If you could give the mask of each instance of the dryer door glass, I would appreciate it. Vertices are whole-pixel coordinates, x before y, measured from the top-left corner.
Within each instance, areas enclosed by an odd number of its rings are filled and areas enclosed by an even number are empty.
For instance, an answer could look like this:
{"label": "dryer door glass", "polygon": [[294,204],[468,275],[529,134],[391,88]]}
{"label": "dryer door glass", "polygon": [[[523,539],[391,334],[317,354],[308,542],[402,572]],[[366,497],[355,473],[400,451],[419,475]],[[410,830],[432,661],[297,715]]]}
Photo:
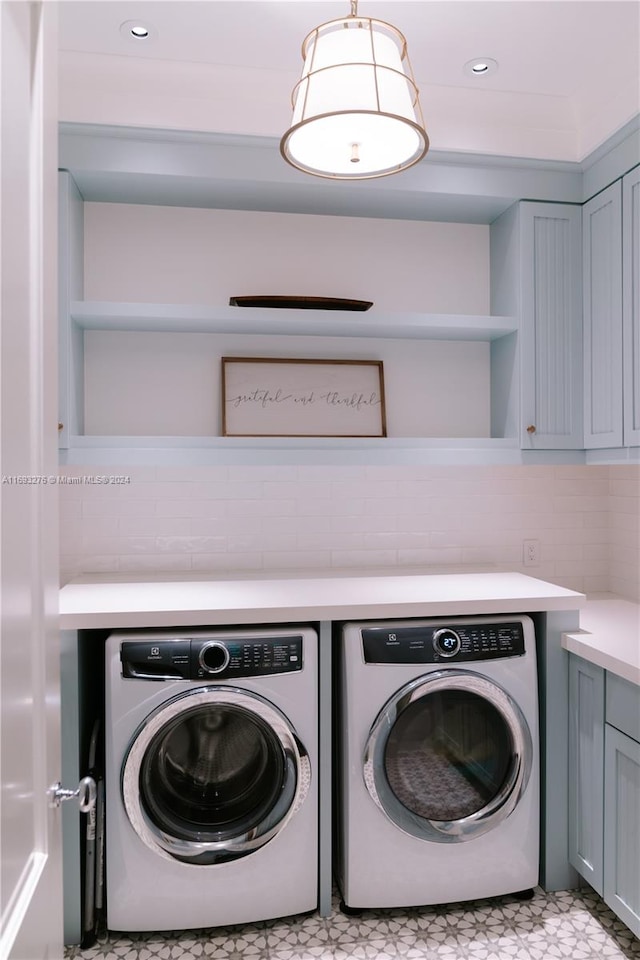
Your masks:
{"label": "dryer door glass", "polygon": [[169,701],[148,717],[133,739],[123,765],[122,791],[125,808],[132,826],[147,846],[162,855],[186,862],[208,864],[242,857],[261,847],[281,831],[306,799],[311,778],[308,754],[282,713],[258,695],[227,687],[211,686],[192,690]]}
{"label": "dryer door glass", "polygon": [[475,694],[459,690],[442,690],[414,701],[399,716],[387,740],[384,757],[385,771],[391,789],[403,805],[418,816],[437,821],[458,820],[477,812],[493,799],[502,787],[510,767],[513,745],[508,726],[499,712],[489,701]]}
{"label": "dryer door glass", "polygon": [[384,706],[371,730],[364,758],[364,779],[372,798],[394,823],[412,836],[443,842],[460,842],[485,833],[507,817],[515,808],[527,785],[532,765],[532,738],[525,719],[519,707],[501,687],[479,674],[457,670],[436,672],[408,683]]}

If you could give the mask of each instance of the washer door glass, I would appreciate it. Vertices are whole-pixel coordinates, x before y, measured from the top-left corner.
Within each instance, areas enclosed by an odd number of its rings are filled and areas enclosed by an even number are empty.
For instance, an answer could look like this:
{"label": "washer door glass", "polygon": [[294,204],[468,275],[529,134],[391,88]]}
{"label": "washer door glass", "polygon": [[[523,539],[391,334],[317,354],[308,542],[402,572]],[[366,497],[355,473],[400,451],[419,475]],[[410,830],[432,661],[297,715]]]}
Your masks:
{"label": "washer door glass", "polygon": [[464,671],[439,671],[406,686],[386,705],[374,724],[365,755],[365,781],[374,800],[399,827],[414,836],[441,841],[462,841],[486,832],[511,813],[526,786],[531,768],[532,755],[531,736],[521,710],[502,688],[479,675]]}
{"label": "washer door glass", "polygon": [[142,801],[146,811],[158,827],[186,840],[221,840],[247,832],[261,822],[274,805],[282,789],[284,774],[284,757],[280,742],[261,718],[240,707],[223,704],[212,704],[195,708],[169,722],[156,734],[145,754],[140,775]]}
{"label": "washer door glass", "polygon": [[148,846],[177,860],[208,864],[244,856],[272,839],[302,802],[308,790],[310,775],[308,757],[289,724],[275,707],[255,695],[225,687],[200,688],[169,701],[147,719],[133,741],[123,767],[123,797],[132,826]]}

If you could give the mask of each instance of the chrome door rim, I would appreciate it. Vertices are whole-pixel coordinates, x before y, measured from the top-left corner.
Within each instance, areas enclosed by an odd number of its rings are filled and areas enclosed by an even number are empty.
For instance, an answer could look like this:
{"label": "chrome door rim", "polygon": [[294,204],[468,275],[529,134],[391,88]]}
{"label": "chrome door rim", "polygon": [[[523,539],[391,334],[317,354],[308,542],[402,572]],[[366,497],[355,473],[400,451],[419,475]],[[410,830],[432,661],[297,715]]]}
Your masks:
{"label": "chrome door rim", "polygon": [[[533,754],[532,738],[527,722],[519,706],[503,688],[493,681],[476,673],[460,670],[444,670],[413,680],[396,692],[379,713],[370,731],[363,759],[363,776],[368,791],[375,803],[392,822],[406,833],[416,838],[440,842],[463,842],[482,835],[493,829],[513,812],[525,790],[531,773]],[[438,820],[423,818],[409,810],[394,794],[388,782],[384,767],[384,753],[388,737],[398,717],[413,703],[433,693],[447,690],[457,690],[474,693],[486,700],[499,712],[510,733],[513,749],[509,771],[501,788],[488,804],[469,816],[455,820]]]}
{"label": "chrome door rim", "polygon": [[[231,687],[212,685],[185,692],[162,704],[145,719],[133,736],[122,766],[121,781],[121,793],[128,818],[135,832],[148,848],[167,859],[209,866],[217,860],[229,860],[244,856],[260,848],[281,831],[302,806],[309,792],[311,780],[311,767],[308,753],[287,719],[275,706],[256,694]],[[146,751],[157,734],[166,724],[188,710],[211,704],[240,708],[260,718],[271,730],[283,750],[285,765],[283,783],[286,788],[278,801],[261,822],[246,832],[229,839],[217,841],[194,841],[178,838],[161,829],[150,819],[143,806],[139,786],[139,777]]]}

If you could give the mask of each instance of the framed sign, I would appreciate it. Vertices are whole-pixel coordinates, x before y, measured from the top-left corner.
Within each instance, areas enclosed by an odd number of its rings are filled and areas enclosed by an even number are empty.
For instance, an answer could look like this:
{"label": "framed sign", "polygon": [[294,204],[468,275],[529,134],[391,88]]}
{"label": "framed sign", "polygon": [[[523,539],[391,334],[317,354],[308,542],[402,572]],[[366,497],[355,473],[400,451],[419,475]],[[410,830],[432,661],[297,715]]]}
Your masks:
{"label": "framed sign", "polygon": [[385,437],[386,429],[382,361],[251,358],[222,357],[222,435],[227,436],[278,436]]}

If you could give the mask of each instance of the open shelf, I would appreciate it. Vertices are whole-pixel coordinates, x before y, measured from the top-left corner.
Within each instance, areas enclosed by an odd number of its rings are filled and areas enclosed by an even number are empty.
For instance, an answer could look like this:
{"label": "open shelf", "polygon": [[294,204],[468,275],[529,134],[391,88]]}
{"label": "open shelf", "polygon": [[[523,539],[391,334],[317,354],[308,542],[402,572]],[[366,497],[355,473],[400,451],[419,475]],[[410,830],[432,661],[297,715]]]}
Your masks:
{"label": "open shelf", "polygon": [[124,330],[142,332],[220,333],[347,337],[490,341],[517,331],[517,321],[512,317],[409,313],[394,313],[372,310],[362,313],[298,309],[218,307],[199,304],[126,303],[92,301],[73,301],[70,306],[71,319],[83,330]]}
{"label": "open shelf", "polygon": [[[69,380],[68,411],[61,434],[61,464],[123,464],[376,463],[519,462],[519,447],[496,383],[513,369],[517,323],[513,317],[408,313],[331,311],[296,309],[222,307],[194,304],[88,301],[72,301],[66,326],[74,373]],[[389,434],[388,438],[262,437],[235,438],[219,436],[220,355],[364,357],[384,360]]]}
{"label": "open shelf", "polygon": [[411,437],[395,438],[313,438],[159,437],[73,436],[68,449],[61,451],[61,465],[105,466],[166,466],[299,465],[376,465],[517,464],[523,462],[516,438],[465,438],[451,439]]}

